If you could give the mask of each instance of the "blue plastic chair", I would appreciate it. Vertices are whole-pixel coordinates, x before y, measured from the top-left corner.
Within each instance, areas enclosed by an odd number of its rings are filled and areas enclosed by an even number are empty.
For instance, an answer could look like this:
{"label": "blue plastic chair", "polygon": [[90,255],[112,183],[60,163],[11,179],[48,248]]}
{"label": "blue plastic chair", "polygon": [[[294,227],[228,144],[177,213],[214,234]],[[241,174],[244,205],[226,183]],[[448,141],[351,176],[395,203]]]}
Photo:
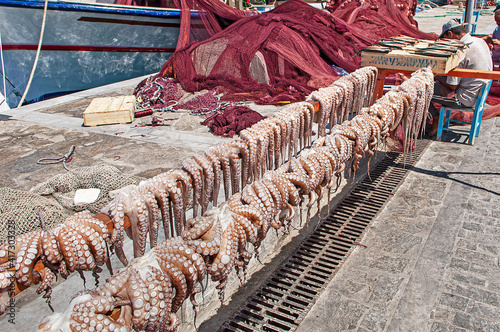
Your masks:
{"label": "blue plastic chair", "polygon": [[[482,116],[485,103],[487,97],[493,80],[489,80],[489,82],[484,84],[482,88],[479,91],[478,97],[474,108],[470,107],[465,108],[452,108],[444,106],[440,107],[439,124],[436,139],[438,141],[440,141],[442,136],[443,131],[449,131],[458,132],[469,133],[468,144],[472,145],[474,144],[474,140],[479,134]],[[450,120],[451,110],[461,111],[465,111],[474,112],[472,121],[471,123],[457,120]],[[470,131],[458,129],[449,129],[450,123],[454,123],[469,124],[471,125]],[[444,118],[446,113],[446,119]]]}
{"label": "blue plastic chair", "polygon": [[[480,13],[480,11],[478,10],[473,10],[473,14],[472,14],[474,21],[469,23],[470,25],[470,29],[469,33],[472,35],[476,33],[477,24]],[[465,10],[462,17],[462,22],[465,22]]]}

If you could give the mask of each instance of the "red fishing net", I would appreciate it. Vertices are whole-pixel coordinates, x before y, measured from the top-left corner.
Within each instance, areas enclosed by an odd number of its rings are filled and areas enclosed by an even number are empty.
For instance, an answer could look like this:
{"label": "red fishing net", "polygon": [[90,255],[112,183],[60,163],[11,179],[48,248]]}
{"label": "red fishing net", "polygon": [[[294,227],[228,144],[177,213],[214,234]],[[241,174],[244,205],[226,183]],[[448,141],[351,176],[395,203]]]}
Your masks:
{"label": "red fishing net", "polygon": [[172,110],[179,110],[181,109],[190,110],[190,113],[196,115],[210,115],[212,112],[217,111],[222,107],[220,100],[218,96],[218,90],[214,89],[198,95],[189,100],[184,103],[178,104],[172,107]]}
{"label": "red fishing net", "polygon": [[[339,77],[332,68],[333,64],[350,72],[360,67],[359,51],[382,38],[403,34],[414,37],[432,39],[434,35],[423,33],[416,28],[408,17],[404,17],[393,0],[379,1],[366,1],[360,5],[358,1],[348,2],[343,6],[333,10],[333,14],[313,7],[299,0],[289,0],[272,11],[258,15],[240,18],[219,0],[195,0],[198,5],[214,15],[221,16],[226,20],[236,20],[233,24],[207,40],[194,43],[174,53],[161,69],[159,77],[175,77],[186,91],[192,92],[207,89],[221,88],[224,93],[238,95],[242,98],[250,98],[261,103],[276,103],[280,101],[299,101],[312,91],[328,85]],[[353,6],[360,6],[346,17],[345,13]]]}
{"label": "red fishing net", "polygon": [[184,93],[183,89],[179,89],[178,82],[174,79],[168,79],[160,77],[151,76],[140,82],[133,92],[136,97],[138,108],[150,108],[154,110],[159,110],[170,106],[176,104],[179,99],[183,97]]}
{"label": "red fishing net", "polygon": [[232,137],[237,134],[242,130],[249,127],[265,118],[257,112],[250,109],[250,108],[243,106],[231,106],[226,108],[222,114],[217,114],[200,123],[208,126],[215,135],[227,137]]}
{"label": "red fishing net", "polygon": [[[172,103],[167,100],[175,91],[170,81],[163,89],[168,89],[163,93],[155,92],[151,85],[162,90],[162,78],[175,78],[186,92],[196,92],[205,89],[224,93],[222,100],[229,101],[252,100],[262,104],[303,101],[306,95],[319,88],[329,85],[339,77],[332,64],[350,73],[360,67],[359,51],[381,39],[401,34],[424,39],[431,39],[437,36],[418,31],[412,16],[416,1],[385,0],[347,1],[339,5],[331,3],[328,11],[315,8],[300,0],[290,0],[271,11],[257,15],[253,12],[241,11],[228,6],[219,0],[172,0],[182,11],[181,27],[177,50],[163,66],[159,74],[138,86],[135,94],[141,94],[143,89],[150,87],[147,93],[155,96],[148,107],[159,109],[172,109]],[[241,128],[245,121],[240,123],[233,110],[218,117],[213,117],[206,123],[211,125],[214,133],[226,135]],[[213,37],[189,44],[191,16],[189,9],[199,10],[204,26]],[[195,105],[177,105],[173,107],[196,110]],[[141,0],[117,0],[130,4]],[[221,113],[223,109],[218,106],[214,113]],[[209,114],[203,107],[198,113]],[[156,79],[161,83],[153,85]],[[171,0],[158,0],[166,3]]]}

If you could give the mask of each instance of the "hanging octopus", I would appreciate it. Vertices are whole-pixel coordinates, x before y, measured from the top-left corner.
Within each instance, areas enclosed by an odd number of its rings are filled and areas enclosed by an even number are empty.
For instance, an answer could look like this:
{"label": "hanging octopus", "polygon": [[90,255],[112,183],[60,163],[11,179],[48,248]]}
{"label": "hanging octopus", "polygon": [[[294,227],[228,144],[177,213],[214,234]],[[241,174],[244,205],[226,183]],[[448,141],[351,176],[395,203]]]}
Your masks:
{"label": "hanging octopus", "polygon": [[[4,312],[9,301],[8,290],[14,280],[19,284],[26,287],[39,283],[37,294],[43,293],[50,307],[51,284],[58,273],[64,278],[68,277],[70,273],[75,272],[92,271],[97,283],[98,273],[102,271],[100,267],[108,260],[106,242],[109,238],[109,232],[105,224],[101,220],[94,218],[87,210],[76,214],[66,219],[65,223],[52,230],[35,231],[16,237],[14,248],[7,243],[0,247],[0,313]],[[44,264],[44,269],[36,270],[35,265],[40,261]],[[12,262],[15,257],[14,267]],[[13,267],[15,272],[9,269]]]}
{"label": "hanging octopus", "polygon": [[[305,196],[310,198],[307,204],[307,220],[312,205],[320,200],[326,186],[329,195],[332,187],[339,183],[340,175],[351,160],[355,168],[366,151],[370,159],[377,143],[399,125],[403,125],[406,139],[413,141],[422,126],[425,113],[423,106],[428,105],[432,91],[432,73],[428,70],[422,70],[372,105],[355,111],[358,115],[348,121],[338,122],[361,105],[350,106],[338,101],[333,102],[332,111],[320,121],[330,121],[330,134],[317,139],[310,150],[302,150],[312,142],[313,105],[307,102],[292,104],[249,131],[236,141],[224,143],[185,163],[183,169],[172,170],[145,181],[135,188],[120,193],[103,211],[112,218],[114,228],[111,235],[102,221],[96,220],[80,229],[80,219],[93,220],[89,213],[77,214],[55,230],[25,234],[18,238],[14,252],[17,260],[14,272],[9,269],[6,244],[0,248],[0,311],[8,301],[7,290],[13,277],[25,287],[41,282],[39,292],[46,292],[45,297],[50,297],[50,284],[58,273],[65,277],[75,271],[93,270],[96,274],[107,258],[106,241],[110,244],[124,264],[128,263],[122,249],[125,232],[134,240],[134,256],[141,257],[146,251],[146,240],[149,233],[151,248],[156,246],[160,218],[170,247],[180,246],[179,240],[192,252],[202,256],[203,266],[219,284],[220,294],[223,300],[225,283],[233,268],[245,274],[245,268],[252,255],[258,255],[259,246],[270,228],[286,230],[294,214],[294,207],[301,206]],[[180,258],[177,252],[173,260],[160,268],[164,270],[175,270],[171,282],[172,307],[175,311],[185,299],[198,292],[199,275],[195,278],[192,269],[185,270],[188,257]],[[346,79],[324,91],[345,97],[345,89],[354,83],[373,87],[376,70],[368,69],[357,73],[356,79]],[[189,202],[195,194],[204,216],[185,221],[185,211]],[[161,322],[151,322],[151,329],[175,329],[176,317],[165,314]],[[132,307],[124,305],[121,317],[114,326],[130,327]],[[222,180],[227,202],[218,208],[208,209],[211,201],[216,206]],[[130,220],[132,226],[125,231],[125,216]],[[163,249],[162,255],[173,254],[172,248]],[[39,260],[45,266],[41,269],[34,269]],[[174,279],[183,272],[189,277]],[[253,246],[253,252],[249,252],[248,243]],[[365,105],[369,94],[368,90],[365,94]],[[116,306],[121,302],[108,302]],[[243,190],[237,193],[240,183]],[[267,156],[257,161],[257,156]],[[293,158],[301,151],[299,158]]]}
{"label": "hanging octopus", "polygon": [[[119,273],[109,278],[106,283],[91,291],[84,291],[73,298],[68,308],[64,314],[55,314],[44,319],[39,326],[39,331],[130,331],[131,329],[143,331],[176,331],[179,323],[176,313],[182,303],[186,298],[190,298],[193,305],[196,309],[195,294],[201,291],[199,283],[205,277],[206,269],[202,257],[188,247],[179,236],[166,241],[161,245],[156,247],[140,258],[136,259],[133,263]],[[121,309],[119,317],[115,319],[110,316],[114,309]]]}
{"label": "hanging octopus", "polygon": [[[356,164],[360,155],[367,151],[371,151],[373,143],[378,141],[384,131],[397,125],[396,120],[401,112],[413,112],[411,119],[411,135],[421,129],[416,126],[424,120],[415,120],[416,114],[425,114],[418,111],[418,101],[411,99],[413,91],[409,91],[413,85],[409,84],[408,88],[396,91],[388,97],[399,101],[396,107],[384,108],[377,104],[363,110],[350,121],[334,126],[331,134],[317,140],[311,148],[303,150],[298,157],[292,158],[275,170],[265,172],[261,180],[255,180],[218,207],[207,210],[203,215],[188,220],[180,232],[181,236],[169,239],[134,261],[120,273],[95,290],[83,292],[73,299],[65,312],[61,314],[55,314],[43,320],[39,329],[43,331],[79,331],[97,327],[101,330],[134,329],[150,331],[175,331],[179,325],[175,313],[188,297],[196,309],[195,295],[201,290],[198,284],[207,272],[218,285],[220,300],[224,301],[224,291],[228,277],[233,270],[245,272],[245,268],[252,256],[256,254],[260,244],[271,228],[286,227],[285,222],[290,221],[295,207],[301,205],[305,197],[309,196],[308,209],[317,201],[320,212],[319,201],[323,192],[323,187],[331,188],[347,163],[353,160]],[[119,318],[113,319],[110,314],[116,307],[121,309]],[[430,75],[426,70],[412,78],[421,82],[426,80],[418,75]],[[416,94],[415,98],[426,101],[427,93]],[[23,239],[29,243],[40,241],[35,237]],[[81,265],[71,265],[74,270]]]}

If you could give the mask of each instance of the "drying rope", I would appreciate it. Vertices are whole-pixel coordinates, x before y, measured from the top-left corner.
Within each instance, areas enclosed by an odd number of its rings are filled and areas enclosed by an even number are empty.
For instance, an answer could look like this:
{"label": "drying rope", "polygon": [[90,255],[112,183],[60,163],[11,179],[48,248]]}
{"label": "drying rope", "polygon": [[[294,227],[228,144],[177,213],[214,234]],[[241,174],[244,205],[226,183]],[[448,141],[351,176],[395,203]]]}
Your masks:
{"label": "drying rope", "polygon": [[3,81],[3,95],[4,99],[0,104],[1,105],[5,102],[7,106],[6,105],[6,109],[8,108],[7,101],[6,87],[5,68],[4,63],[3,48],[2,44],[1,31],[0,34],[0,50],[1,62],[1,66]]}
{"label": "drying rope", "polygon": [[46,18],[48,4],[48,0],[45,0],[44,11],[39,41],[37,51],[34,62],[32,70],[25,90],[23,95],[17,107],[20,107],[24,101],[29,90],[37,65],[42,43],[44,33]]}
{"label": "drying rope", "polygon": [[68,163],[72,160],[72,156],[75,150],[75,145],[72,145],[69,152],[65,155],[59,158],[42,158],[37,161],[37,164],[46,165],[50,164],[54,164],[62,162],[64,167],[67,171],[70,171],[66,165],[67,161]]}

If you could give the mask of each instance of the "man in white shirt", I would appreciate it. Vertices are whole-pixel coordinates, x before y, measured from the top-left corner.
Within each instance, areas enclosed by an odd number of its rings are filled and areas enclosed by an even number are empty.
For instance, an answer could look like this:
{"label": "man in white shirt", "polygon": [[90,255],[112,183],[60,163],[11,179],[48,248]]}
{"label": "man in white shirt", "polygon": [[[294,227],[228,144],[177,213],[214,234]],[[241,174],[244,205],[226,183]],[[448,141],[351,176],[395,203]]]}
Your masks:
{"label": "man in white shirt", "polygon": [[[433,101],[442,105],[458,108],[470,107],[474,106],[480,89],[488,80],[474,78],[452,77],[436,76],[436,80]],[[442,28],[442,32],[439,38],[456,39],[469,46],[466,50],[465,57],[459,64],[457,68],[491,71],[493,66],[489,48],[485,41],[479,38],[473,37],[467,32],[465,26],[457,19],[452,19],[444,24]],[[435,135],[438,127],[439,111],[431,104],[429,111],[433,118],[432,130],[428,133],[431,136]]]}

